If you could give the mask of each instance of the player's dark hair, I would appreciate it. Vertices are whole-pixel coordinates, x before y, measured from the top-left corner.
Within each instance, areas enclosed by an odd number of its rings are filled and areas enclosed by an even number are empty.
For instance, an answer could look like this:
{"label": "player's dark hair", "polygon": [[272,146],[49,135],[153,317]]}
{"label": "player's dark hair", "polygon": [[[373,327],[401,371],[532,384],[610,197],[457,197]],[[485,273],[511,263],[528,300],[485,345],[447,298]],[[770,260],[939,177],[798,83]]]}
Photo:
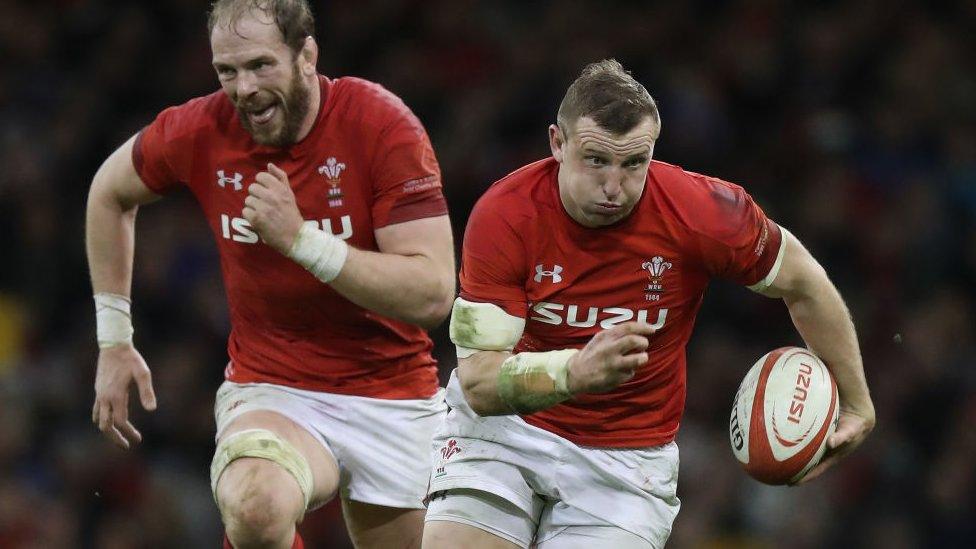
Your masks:
{"label": "player's dark hair", "polygon": [[580,75],[569,87],[559,107],[556,123],[565,131],[572,127],[578,119],[584,116],[591,118],[602,128],[616,135],[627,133],[648,116],[652,117],[660,131],[660,119],[656,103],[646,89],[630,75],[616,59],[607,59],[587,65]]}
{"label": "player's dark hair", "polygon": [[212,3],[208,18],[208,33],[211,34],[218,22],[236,31],[236,26],[241,19],[253,11],[261,12],[272,18],[283,37],[284,43],[297,55],[304,45],[306,37],[314,36],[314,19],[309,6],[307,0],[217,0]]}

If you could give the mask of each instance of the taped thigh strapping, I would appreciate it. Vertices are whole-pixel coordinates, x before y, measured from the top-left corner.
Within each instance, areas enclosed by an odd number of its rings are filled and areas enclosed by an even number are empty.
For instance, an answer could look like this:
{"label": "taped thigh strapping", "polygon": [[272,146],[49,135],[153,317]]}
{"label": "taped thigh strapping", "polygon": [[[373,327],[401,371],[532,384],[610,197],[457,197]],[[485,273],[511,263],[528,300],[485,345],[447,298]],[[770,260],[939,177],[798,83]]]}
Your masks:
{"label": "taped thigh strapping", "polygon": [[305,458],[293,445],[267,429],[248,429],[223,437],[218,444],[211,467],[211,486],[215,501],[218,481],[223,472],[230,463],[239,458],[248,457],[267,459],[281,466],[295,478],[302,490],[306,510],[310,502],[313,486],[313,478],[311,468]]}

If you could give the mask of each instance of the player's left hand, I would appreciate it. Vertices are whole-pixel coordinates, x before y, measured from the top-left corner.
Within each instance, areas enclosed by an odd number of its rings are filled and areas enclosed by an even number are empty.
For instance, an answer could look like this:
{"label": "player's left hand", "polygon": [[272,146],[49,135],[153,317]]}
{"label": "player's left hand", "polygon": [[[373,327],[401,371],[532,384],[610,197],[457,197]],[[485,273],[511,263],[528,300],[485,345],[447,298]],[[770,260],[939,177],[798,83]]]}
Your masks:
{"label": "player's left hand", "polygon": [[873,408],[869,411],[862,411],[846,408],[842,405],[840,411],[837,429],[833,435],[828,438],[827,445],[827,450],[820,462],[795,484],[799,485],[808,482],[819,476],[845,456],[857,448],[872,430],[875,424],[875,416]]}
{"label": "player's left hand", "polygon": [[268,171],[257,173],[254,183],[248,186],[248,195],[244,201],[243,216],[259,236],[261,240],[282,254],[288,254],[302,225],[303,221],[286,173],[274,164],[268,163]]}

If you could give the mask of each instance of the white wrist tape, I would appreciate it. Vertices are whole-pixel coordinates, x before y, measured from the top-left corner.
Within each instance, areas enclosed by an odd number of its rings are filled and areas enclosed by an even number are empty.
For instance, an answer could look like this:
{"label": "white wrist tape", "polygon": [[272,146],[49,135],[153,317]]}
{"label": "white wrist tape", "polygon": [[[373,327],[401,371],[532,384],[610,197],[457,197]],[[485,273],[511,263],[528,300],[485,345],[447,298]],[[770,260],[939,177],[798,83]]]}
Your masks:
{"label": "white wrist tape", "polygon": [[314,275],[319,280],[326,283],[330,282],[338,276],[346,260],[348,253],[348,245],[342,240],[327,232],[320,230],[309,224],[303,224],[288,254],[289,258],[293,260]]}
{"label": "white wrist tape", "polygon": [[134,332],[131,320],[130,299],[121,295],[109,293],[96,293],[94,297],[96,314],[97,339],[99,347],[103,349],[132,342],[132,336]]}

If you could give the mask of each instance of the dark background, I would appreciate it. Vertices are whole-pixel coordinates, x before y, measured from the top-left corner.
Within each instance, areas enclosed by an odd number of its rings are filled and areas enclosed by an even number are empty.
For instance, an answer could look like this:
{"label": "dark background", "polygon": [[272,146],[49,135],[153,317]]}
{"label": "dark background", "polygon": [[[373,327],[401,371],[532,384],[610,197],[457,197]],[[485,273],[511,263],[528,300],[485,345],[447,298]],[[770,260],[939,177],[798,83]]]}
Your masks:
{"label": "dark background", "polygon": [[[973,368],[976,261],[976,3],[875,1],[808,5],[798,2],[478,2],[467,0],[314,2],[321,48],[320,70],[329,76],[358,75],[380,82],[404,98],[427,126],[441,163],[458,242],[472,204],[490,183],[514,168],[548,154],[546,131],[565,89],[585,63],[612,56],[622,61],[659,101],[664,126],[655,157],[742,184],[773,217],[801,238],[832,276],[853,311],[879,425],[859,451],[822,479],[801,488],[769,488],[752,481],[738,468],[727,442],[726,425],[734,390],[751,363],[771,348],[799,343],[783,304],[722,283],[711,287],[689,348],[689,395],[679,440],[683,464],[678,490],[683,502],[670,547],[963,547],[976,540],[976,372]],[[129,453],[103,442],[90,420],[96,353],[92,302],[83,247],[84,204],[91,177],[105,156],[165,107],[215,90],[202,1],[0,0],[0,519],[0,547],[215,547],[221,531],[207,477],[213,449],[212,400],[226,361],[227,314],[212,237],[189,193],[182,192],[140,211],[133,295],[137,344],[154,372],[159,411],[134,417],[147,440]],[[335,504],[310,516],[302,526],[310,547],[348,547]],[[435,333],[444,374],[455,364],[443,327]]]}

